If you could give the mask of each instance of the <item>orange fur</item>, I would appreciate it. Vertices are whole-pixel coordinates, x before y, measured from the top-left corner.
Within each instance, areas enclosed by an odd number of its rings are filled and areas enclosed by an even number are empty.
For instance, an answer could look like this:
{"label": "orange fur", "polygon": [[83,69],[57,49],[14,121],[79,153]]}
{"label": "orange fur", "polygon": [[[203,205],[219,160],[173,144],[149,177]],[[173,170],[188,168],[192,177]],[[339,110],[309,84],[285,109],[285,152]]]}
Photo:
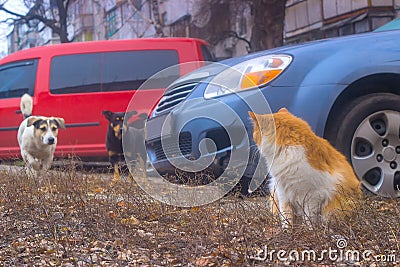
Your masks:
{"label": "orange fur", "polygon": [[[343,155],[339,152],[326,140],[316,135],[305,121],[293,115],[285,109],[281,109],[278,113],[271,114],[259,115],[249,111],[249,114],[254,124],[253,133],[253,138],[267,162],[271,162],[272,166],[276,163],[272,162],[271,155],[275,158],[283,157],[294,158],[304,156],[304,155],[292,155],[293,151],[304,151],[305,156],[306,160],[291,162],[286,162],[281,158],[279,162],[281,172],[274,178],[278,184],[285,184],[287,177],[280,177],[281,175],[286,176],[294,176],[293,181],[297,176],[300,184],[305,186],[310,182],[310,188],[314,186],[312,178],[316,179],[323,187],[323,193],[330,196],[327,199],[321,198],[321,204],[322,206],[317,215],[325,219],[331,214],[336,213],[336,211],[350,211],[353,207],[354,199],[361,197],[360,182],[356,177],[352,168]],[[273,210],[280,207],[280,212],[287,212],[287,206],[295,206],[300,204],[290,203],[291,199],[304,192],[297,192],[300,189],[292,183],[286,187],[282,187],[279,191],[282,196],[276,196],[275,188],[270,188],[275,204],[272,205]],[[316,188],[309,191],[305,194],[323,195]],[[314,200],[313,196],[308,196],[304,198],[303,207],[308,205],[308,199]],[[291,222],[293,217],[297,214],[292,214],[284,217]],[[295,193],[289,196],[283,190],[291,190]],[[275,146],[275,153],[270,153],[272,144]],[[287,199],[288,203],[278,203],[281,199]],[[308,176],[317,174],[317,178]],[[291,213],[296,213],[293,208]],[[330,191],[335,193],[329,195]]]}

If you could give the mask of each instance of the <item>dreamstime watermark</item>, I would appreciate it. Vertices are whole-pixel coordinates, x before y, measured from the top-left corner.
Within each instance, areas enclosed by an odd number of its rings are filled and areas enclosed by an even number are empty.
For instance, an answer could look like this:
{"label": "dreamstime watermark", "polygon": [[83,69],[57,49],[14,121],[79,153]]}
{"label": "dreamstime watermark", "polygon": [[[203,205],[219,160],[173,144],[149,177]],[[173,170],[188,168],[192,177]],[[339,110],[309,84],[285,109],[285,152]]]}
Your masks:
{"label": "dreamstime watermark", "polygon": [[277,250],[268,248],[268,246],[264,246],[262,249],[258,249],[254,254],[249,256],[250,259],[262,262],[301,262],[314,262],[314,263],[331,261],[329,262],[378,262],[393,263],[397,261],[395,251],[384,251],[384,253],[378,253],[373,250],[357,250],[348,248],[347,241],[346,239],[341,238],[337,240],[335,248],[329,247],[327,249],[317,250],[310,249],[308,250]]}
{"label": "dreamstime watermark", "polygon": [[[127,131],[132,133],[122,137],[124,154],[130,172],[137,183],[145,192],[155,199],[168,204],[181,207],[191,207],[205,205],[222,198],[237,184],[244,175],[250,159],[254,158],[246,127],[247,121],[251,119],[248,114],[240,114],[229,104],[217,98],[206,98],[204,94],[194,98],[186,98],[194,87],[206,77],[215,77],[206,85],[212,95],[222,91],[234,99],[236,104],[261,115],[272,112],[261,90],[249,90],[245,91],[237,89],[241,84],[245,65],[241,71],[219,63],[210,63],[198,71],[190,73],[171,86],[172,78],[180,74],[184,70],[190,70],[199,66],[199,62],[192,62],[178,65],[167,68],[154,75],[144,83],[133,96],[126,110],[150,114],[143,130],[143,136],[152,143],[154,152],[147,151],[150,162],[159,161],[171,166],[183,173],[191,175],[207,172],[212,164],[224,161],[223,173],[208,183],[194,186],[172,182],[156,171],[150,178],[143,175],[135,175],[136,164],[132,164],[128,156],[144,150],[146,146],[144,138],[135,138],[140,131],[129,127]],[[202,135],[201,125],[207,125],[206,129],[220,129],[219,138],[224,138],[224,142],[233,146],[223,158],[217,156],[219,145],[213,136]],[[156,88],[166,88],[170,87],[161,99],[155,111],[143,106],[143,101],[150,101],[149,89]],[[267,178],[267,170],[262,168],[256,161],[256,171],[261,178],[253,177],[249,189],[253,191]],[[162,105],[167,108],[160,111]],[[156,116],[150,116],[156,111]],[[198,144],[192,140],[199,140]],[[124,119],[129,122],[129,117]]]}

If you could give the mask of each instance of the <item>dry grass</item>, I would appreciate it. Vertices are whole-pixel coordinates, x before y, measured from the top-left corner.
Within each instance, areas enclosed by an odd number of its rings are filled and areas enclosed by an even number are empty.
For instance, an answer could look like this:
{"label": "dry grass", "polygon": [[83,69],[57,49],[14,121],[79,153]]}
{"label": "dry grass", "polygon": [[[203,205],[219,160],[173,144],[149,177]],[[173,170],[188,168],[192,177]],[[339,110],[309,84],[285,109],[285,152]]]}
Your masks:
{"label": "dry grass", "polygon": [[[21,169],[0,171],[0,231],[2,236],[0,242],[0,266],[140,266],[261,266],[268,265],[279,266],[283,265],[304,266],[350,265],[363,266],[398,266],[400,258],[400,206],[398,200],[384,200],[373,197],[363,200],[355,214],[350,218],[310,229],[300,225],[285,231],[280,230],[280,223],[269,213],[265,197],[243,199],[232,196],[228,196],[212,204],[197,208],[178,208],[158,202],[149,197],[132,181],[125,179],[111,187],[107,174],[78,172],[72,166],[64,170],[45,173],[37,180],[26,175]],[[343,250],[373,251],[375,255],[388,256],[395,255],[397,262],[379,262],[351,259],[333,261],[326,255],[319,261],[289,261],[278,261],[276,251],[272,261],[268,257],[264,260],[251,258],[266,247],[269,253],[274,250],[296,251],[300,254],[311,249],[319,253],[330,248],[337,249],[337,239],[345,239],[348,245]]]}

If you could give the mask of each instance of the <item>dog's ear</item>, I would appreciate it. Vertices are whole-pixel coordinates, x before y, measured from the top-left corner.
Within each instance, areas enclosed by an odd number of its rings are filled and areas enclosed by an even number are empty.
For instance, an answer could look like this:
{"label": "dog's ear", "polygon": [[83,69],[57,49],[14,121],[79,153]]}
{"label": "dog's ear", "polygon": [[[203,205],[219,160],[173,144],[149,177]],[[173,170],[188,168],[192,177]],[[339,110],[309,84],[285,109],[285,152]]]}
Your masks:
{"label": "dog's ear", "polygon": [[62,118],[54,118],[54,119],[57,123],[60,128],[62,129],[66,129],[65,124],[65,120]]}
{"label": "dog's ear", "polygon": [[29,127],[33,125],[35,126],[44,119],[40,118],[42,117],[32,116],[28,118],[27,123],[27,127]]}
{"label": "dog's ear", "polygon": [[126,120],[131,118],[132,116],[137,114],[137,111],[133,110],[131,111],[129,111],[125,113],[125,118]]}
{"label": "dog's ear", "polygon": [[108,121],[111,121],[112,117],[112,116],[114,113],[108,110],[103,110],[102,113]]}
{"label": "dog's ear", "polygon": [[138,117],[141,119],[146,120],[148,116],[147,113],[141,113]]}
{"label": "dog's ear", "polygon": [[135,120],[128,125],[130,127],[137,129],[143,129],[145,125],[145,122],[147,118],[147,114],[145,113],[141,113]]}

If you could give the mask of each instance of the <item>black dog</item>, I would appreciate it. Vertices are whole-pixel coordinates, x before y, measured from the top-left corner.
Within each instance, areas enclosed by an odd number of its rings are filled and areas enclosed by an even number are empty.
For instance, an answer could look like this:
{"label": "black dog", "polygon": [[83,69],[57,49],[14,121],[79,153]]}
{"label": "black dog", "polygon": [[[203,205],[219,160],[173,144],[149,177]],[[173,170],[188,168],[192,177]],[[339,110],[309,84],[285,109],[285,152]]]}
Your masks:
{"label": "black dog", "polygon": [[[131,170],[139,163],[145,164],[147,159],[147,153],[144,144],[144,130],[145,122],[147,118],[147,114],[145,113],[140,114],[136,119],[131,122],[128,120],[138,113],[136,111],[122,112],[113,112],[106,110],[108,111],[103,111],[103,114],[109,122],[106,140],[106,146],[108,153],[110,162],[114,170],[114,181],[119,180],[119,168],[118,163],[121,161],[125,161],[125,156]],[[124,145],[122,142],[122,135],[124,135]],[[125,147],[126,151],[122,148]]]}
{"label": "black dog", "polygon": [[146,149],[144,143],[145,136],[144,135],[144,130],[145,124],[147,117],[147,113],[141,113],[135,120],[128,124],[127,131],[123,133],[125,134],[124,139],[125,156],[131,170],[133,170],[138,165],[142,164],[143,170],[145,171],[146,162],[147,158],[147,154]]}
{"label": "black dog", "polygon": [[122,135],[125,131],[126,133],[127,125],[124,121],[125,119],[129,119],[138,112],[134,111],[126,112],[114,112],[106,110],[102,112],[105,117],[109,122],[109,124],[106,139],[106,148],[108,152],[109,160],[114,170],[114,180],[119,180],[119,169],[118,162],[123,161],[124,159],[122,143]]}

